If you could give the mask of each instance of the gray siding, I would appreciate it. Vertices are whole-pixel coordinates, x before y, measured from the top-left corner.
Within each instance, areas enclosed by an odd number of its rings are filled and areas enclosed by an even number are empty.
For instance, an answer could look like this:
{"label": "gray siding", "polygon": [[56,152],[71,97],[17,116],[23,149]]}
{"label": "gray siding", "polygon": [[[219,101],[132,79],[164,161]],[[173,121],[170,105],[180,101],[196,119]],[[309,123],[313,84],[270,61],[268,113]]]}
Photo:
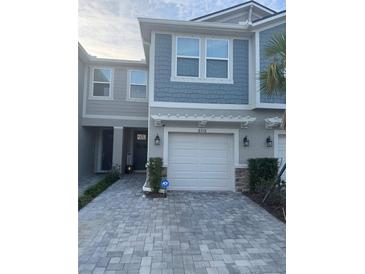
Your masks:
{"label": "gray siding", "polygon": [[[259,50],[260,56],[260,71],[265,70],[270,63],[272,61],[266,57],[265,54],[265,49],[267,44],[275,34],[280,33],[285,33],[286,24],[282,24],[277,26],[260,32],[259,35],[260,46]],[[260,96],[260,102],[263,103],[281,103],[285,104],[286,103],[286,99],[285,95],[277,95],[269,96],[265,94],[261,93]]]}
{"label": "gray siding", "polygon": [[97,115],[129,116],[143,117],[147,117],[148,113],[148,106],[147,102],[143,102],[127,101],[127,80],[128,78],[127,73],[128,69],[143,69],[147,70],[145,66],[144,68],[138,67],[114,67],[113,92],[113,100],[99,100],[89,99],[89,96],[91,88],[91,83],[90,79],[91,75],[89,69],[88,78],[88,90],[86,108],[86,114]]}
{"label": "gray siding", "polygon": [[170,80],[171,74],[172,37],[168,34],[156,34],[155,45],[155,69],[154,92],[154,101],[173,102],[201,103],[236,104],[248,104],[248,40],[234,39],[233,46],[233,76],[234,84],[191,83],[187,82],[176,82]]}
{"label": "gray siding", "polygon": [[94,151],[95,133],[93,129],[84,127],[82,125],[82,104],[84,85],[84,72],[86,68],[85,64],[79,59],[78,62],[78,177],[80,178],[92,174],[94,169]]}

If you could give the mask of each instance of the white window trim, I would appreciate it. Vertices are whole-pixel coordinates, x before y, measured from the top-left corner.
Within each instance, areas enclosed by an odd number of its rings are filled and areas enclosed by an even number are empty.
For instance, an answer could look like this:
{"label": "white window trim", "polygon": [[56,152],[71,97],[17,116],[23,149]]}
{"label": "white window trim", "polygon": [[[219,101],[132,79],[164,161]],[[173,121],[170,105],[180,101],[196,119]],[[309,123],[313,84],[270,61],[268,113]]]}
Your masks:
{"label": "white window trim", "polygon": [[[180,36],[176,36],[174,40],[175,42],[174,58],[175,64],[174,76],[177,80],[177,78],[184,79],[199,79],[201,76],[201,39],[200,37],[188,36],[184,36],[178,35]],[[199,63],[198,70],[198,77],[192,76],[178,76],[177,73],[177,60],[179,57],[182,58],[198,59],[198,65]],[[177,52],[177,42],[179,38],[188,38],[198,40],[198,44],[199,54],[198,56],[192,56],[178,55]]]}
{"label": "white window trim", "polygon": [[[228,84],[234,84],[233,77],[233,39],[228,37],[199,35],[189,35],[173,34],[172,52],[171,65],[171,76],[170,80],[174,82],[182,82],[205,83]],[[177,76],[177,38],[188,38],[199,39],[199,77]],[[206,78],[206,40],[228,40],[228,78]],[[212,59],[218,59],[217,57]]]}
{"label": "white window trim", "polygon": [[[129,69],[128,72],[127,89],[127,101],[142,102],[147,102],[148,100],[148,75],[147,70],[137,69]],[[135,98],[131,97],[131,84],[132,86],[131,80],[132,72],[136,72],[134,71],[141,71],[146,73],[146,81],[145,85],[141,85],[142,86],[146,86],[146,97],[144,98]],[[135,85],[139,85],[141,84],[132,84]]]}
{"label": "white window trim", "polygon": [[[94,100],[113,100],[113,87],[114,73],[114,69],[110,67],[103,67],[95,66],[91,68],[90,87],[89,99]],[[94,73],[95,69],[103,69],[110,70],[111,72],[111,77],[110,82],[108,82],[94,81]],[[93,95],[94,89],[94,83],[109,83],[109,95],[107,96],[95,96]]]}
{"label": "white window trim", "polygon": [[[213,38],[207,37],[204,42],[205,42],[205,77],[206,79],[215,80],[229,80],[230,78],[230,64],[229,60],[230,54],[230,41],[229,39],[217,38]],[[227,61],[227,77],[225,78],[208,77],[207,74],[207,61],[209,60],[222,60]],[[228,41],[227,48],[228,46],[227,58],[215,57],[208,57],[208,48],[207,48],[209,39],[213,41],[216,40]]]}

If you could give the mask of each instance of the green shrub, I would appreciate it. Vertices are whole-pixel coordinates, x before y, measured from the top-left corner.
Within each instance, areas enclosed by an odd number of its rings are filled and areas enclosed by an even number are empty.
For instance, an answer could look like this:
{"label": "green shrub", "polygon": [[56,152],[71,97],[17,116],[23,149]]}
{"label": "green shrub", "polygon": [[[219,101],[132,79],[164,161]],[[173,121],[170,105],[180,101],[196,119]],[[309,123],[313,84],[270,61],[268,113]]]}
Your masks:
{"label": "green shrub", "polygon": [[160,186],[162,175],[162,167],[163,163],[161,158],[160,157],[156,157],[154,158],[150,158],[147,164],[148,171],[149,177],[149,184],[153,192],[158,192],[160,188]]}
{"label": "green shrub", "polygon": [[79,210],[85,206],[87,204],[94,198],[89,195],[84,195],[80,197],[79,196],[78,203],[78,208]]}
{"label": "green shrub", "polygon": [[274,183],[276,181],[272,180],[265,180],[263,179],[261,180],[255,184],[255,191],[259,193],[266,193]]}
{"label": "green shrub", "polygon": [[87,188],[83,195],[79,198],[78,202],[78,206],[79,210],[87,204],[105,190],[116,181],[121,178],[120,177],[120,169],[118,166],[114,166],[110,171],[108,171],[104,179],[103,179],[96,184]]}
{"label": "green shrub", "polygon": [[110,170],[106,173],[106,177],[105,178],[107,181],[114,182],[119,179],[120,179],[120,175],[121,175],[120,171],[121,169],[119,165],[114,165],[111,170]]}
{"label": "green shrub", "polygon": [[275,180],[278,173],[278,160],[275,158],[257,158],[248,160],[249,174],[249,182],[250,192],[256,192],[260,189],[261,190],[266,186],[258,186],[261,184],[265,184],[269,181]]}

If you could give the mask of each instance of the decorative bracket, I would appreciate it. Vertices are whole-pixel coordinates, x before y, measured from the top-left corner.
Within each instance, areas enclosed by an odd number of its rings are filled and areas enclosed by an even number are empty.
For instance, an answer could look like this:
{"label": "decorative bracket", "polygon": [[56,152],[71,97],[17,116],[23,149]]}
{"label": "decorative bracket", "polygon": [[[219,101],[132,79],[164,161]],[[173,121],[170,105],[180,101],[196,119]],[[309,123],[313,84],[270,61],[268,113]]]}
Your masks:
{"label": "decorative bracket", "polygon": [[266,118],[265,121],[265,127],[268,129],[279,128],[281,126],[282,122],[282,118],[277,117],[274,117],[270,118]]}
{"label": "decorative bracket", "polygon": [[203,120],[198,123],[198,127],[206,127],[207,123],[207,121],[205,120]]}
{"label": "decorative bracket", "polygon": [[159,127],[163,126],[162,121],[163,120],[157,119],[155,120],[154,121],[154,125],[157,127]]}

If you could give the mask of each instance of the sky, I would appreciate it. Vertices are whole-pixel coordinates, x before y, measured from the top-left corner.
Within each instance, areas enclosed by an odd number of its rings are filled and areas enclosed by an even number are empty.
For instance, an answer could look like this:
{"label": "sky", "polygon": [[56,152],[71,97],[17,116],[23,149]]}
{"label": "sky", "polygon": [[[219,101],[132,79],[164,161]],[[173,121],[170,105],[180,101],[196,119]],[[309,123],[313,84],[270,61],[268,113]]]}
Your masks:
{"label": "sky", "polygon": [[[142,17],[181,20],[187,20],[245,2],[247,0],[79,0],[79,41],[89,54],[102,58],[109,58],[133,60],[139,60],[144,59],[144,56],[137,17]],[[285,9],[285,0],[255,0],[258,2],[274,10],[279,11]]]}

